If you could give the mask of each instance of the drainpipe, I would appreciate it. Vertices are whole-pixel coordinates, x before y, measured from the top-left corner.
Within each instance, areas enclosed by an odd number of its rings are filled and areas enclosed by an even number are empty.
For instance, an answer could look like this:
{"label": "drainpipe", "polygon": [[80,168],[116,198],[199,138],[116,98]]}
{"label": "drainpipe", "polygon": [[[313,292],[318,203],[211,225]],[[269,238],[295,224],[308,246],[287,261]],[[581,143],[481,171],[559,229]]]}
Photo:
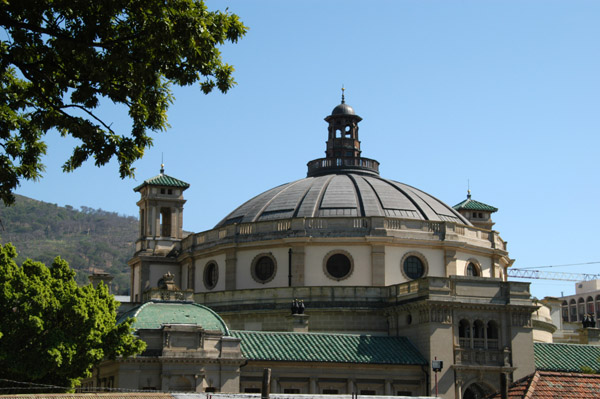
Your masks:
{"label": "drainpipe", "polygon": [[291,247],[288,251],[288,286],[291,287],[292,285],[292,251]]}
{"label": "drainpipe", "polygon": [[430,388],[430,382],[428,370],[429,366],[429,364],[425,364],[427,365],[422,365],[421,367],[425,375],[426,379],[426,391],[425,396],[427,396],[431,395]]}
{"label": "drainpipe", "polygon": [[503,372],[501,372],[500,377],[501,395],[501,399],[508,399],[508,381],[507,374]]}

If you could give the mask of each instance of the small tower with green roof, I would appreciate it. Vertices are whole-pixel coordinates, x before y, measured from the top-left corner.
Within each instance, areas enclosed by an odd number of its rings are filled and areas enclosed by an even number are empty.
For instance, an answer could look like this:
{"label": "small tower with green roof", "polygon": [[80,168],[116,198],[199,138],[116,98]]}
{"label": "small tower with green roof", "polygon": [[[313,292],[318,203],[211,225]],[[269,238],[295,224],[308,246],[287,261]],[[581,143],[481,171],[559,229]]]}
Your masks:
{"label": "small tower with green roof", "polygon": [[140,185],[134,188],[134,192],[139,192],[141,197],[137,204],[140,210],[140,218],[139,237],[135,252],[147,250],[155,252],[173,249],[172,241],[180,241],[183,237],[182,223],[183,219],[183,206],[186,202],[183,197],[183,192],[188,188],[189,184],[165,174],[163,165],[161,165],[160,174],[145,181]]}
{"label": "small tower with green roof", "polygon": [[486,229],[491,230],[494,223],[491,218],[491,214],[498,211],[498,208],[486,204],[472,199],[470,190],[468,190],[467,199],[452,207],[470,221],[474,226]]}

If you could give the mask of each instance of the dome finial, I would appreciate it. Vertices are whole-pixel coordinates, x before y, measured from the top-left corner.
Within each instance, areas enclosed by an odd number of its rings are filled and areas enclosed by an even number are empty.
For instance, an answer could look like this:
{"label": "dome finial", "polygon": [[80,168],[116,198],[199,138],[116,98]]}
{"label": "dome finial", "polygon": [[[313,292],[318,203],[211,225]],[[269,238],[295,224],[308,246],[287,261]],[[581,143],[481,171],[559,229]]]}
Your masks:
{"label": "dome finial", "polygon": [[163,175],[164,173],[164,153],[161,153],[161,165],[160,174]]}
{"label": "dome finial", "polygon": [[341,103],[344,104],[345,104],[345,100],[344,93],[345,89],[343,84],[341,89],[342,91],[342,96]]}
{"label": "dome finial", "polygon": [[467,184],[468,182],[467,198],[468,199],[472,198],[471,197],[470,183],[470,179],[468,179]]}

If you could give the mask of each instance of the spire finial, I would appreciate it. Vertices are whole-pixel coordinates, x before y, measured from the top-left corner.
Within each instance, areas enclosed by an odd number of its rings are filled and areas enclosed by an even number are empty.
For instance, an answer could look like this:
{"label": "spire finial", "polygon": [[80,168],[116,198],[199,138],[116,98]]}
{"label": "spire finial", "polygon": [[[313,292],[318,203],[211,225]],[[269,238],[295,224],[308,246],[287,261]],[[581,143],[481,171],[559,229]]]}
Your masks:
{"label": "spire finial", "polygon": [[470,199],[471,197],[470,182],[469,178],[468,180],[468,186],[467,195],[467,199]]}
{"label": "spire finial", "polygon": [[161,175],[164,174],[164,153],[161,153],[161,166],[160,173]]}
{"label": "spire finial", "polygon": [[343,84],[341,89],[342,91],[342,98],[341,103],[344,104],[345,104],[345,100],[344,93],[345,89]]}

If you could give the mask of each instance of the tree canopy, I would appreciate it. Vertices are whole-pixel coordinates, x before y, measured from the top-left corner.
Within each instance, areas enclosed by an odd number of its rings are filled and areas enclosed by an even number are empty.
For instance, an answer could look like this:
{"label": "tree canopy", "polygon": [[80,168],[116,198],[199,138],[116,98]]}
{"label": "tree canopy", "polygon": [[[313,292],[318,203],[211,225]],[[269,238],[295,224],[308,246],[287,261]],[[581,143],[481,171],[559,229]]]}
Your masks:
{"label": "tree canopy", "polygon": [[64,260],[57,257],[50,268],[41,263],[28,260],[20,267],[15,262],[16,250],[10,243],[0,247],[0,379],[51,385],[70,388],[77,386],[80,378],[90,375],[92,368],[106,358],[113,359],[119,356],[131,356],[144,350],[146,344],[131,334],[131,320],[116,324],[117,303],[104,285],[100,284],[96,289],[91,285],[78,287],[73,278],[75,274]]}
{"label": "tree canopy", "polygon": [[[97,166],[105,165],[113,156],[118,159],[120,178],[134,175],[132,163],[143,156],[144,150],[153,144],[148,131],[161,131],[167,127],[167,109],[173,99],[170,86],[198,84],[205,94],[217,89],[226,93],[234,84],[232,67],[223,61],[218,47],[228,41],[234,43],[245,34],[246,28],[236,15],[225,11],[208,11],[202,0],[117,0],[106,2],[61,0],[45,1],[19,0],[0,0],[0,25],[5,29],[0,38],[0,191],[0,197],[7,204],[14,202],[13,192],[22,179],[38,179],[44,169],[41,158],[47,150],[43,137],[51,130],[78,139],[79,143],[63,166],[63,171],[72,171],[91,157]],[[96,111],[102,99],[127,107],[132,126],[129,132],[115,131],[111,126],[111,121],[102,119]]]}

